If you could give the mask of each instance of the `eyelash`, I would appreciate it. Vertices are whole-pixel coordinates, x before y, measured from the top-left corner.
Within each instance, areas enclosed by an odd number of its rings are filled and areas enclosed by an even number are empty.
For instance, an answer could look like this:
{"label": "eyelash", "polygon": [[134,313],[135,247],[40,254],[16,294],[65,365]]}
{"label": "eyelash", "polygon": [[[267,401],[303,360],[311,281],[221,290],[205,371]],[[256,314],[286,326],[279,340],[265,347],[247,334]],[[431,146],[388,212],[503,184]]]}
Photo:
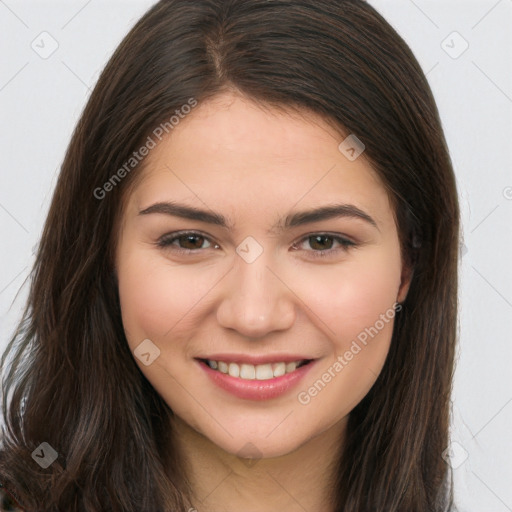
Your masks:
{"label": "eyelash", "polygon": [[[310,238],[317,236],[332,238],[335,241],[339,243],[341,247],[333,249],[305,251],[313,253],[313,258],[325,258],[338,253],[339,251],[346,252],[348,249],[357,247],[356,243],[338,235],[329,234],[329,233],[318,232],[306,235],[297,242],[292,245],[299,246]],[[167,234],[163,236],[157,241],[156,245],[163,249],[170,249],[174,252],[185,255],[197,254],[204,249],[186,249],[178,247],[174,247],[171,249],[173,242],[184,236],[198,236],[203,238],[212,244],[215,245],[207,236],[199,232],[191,231],[185,231],[181,232],[176,232]]]}

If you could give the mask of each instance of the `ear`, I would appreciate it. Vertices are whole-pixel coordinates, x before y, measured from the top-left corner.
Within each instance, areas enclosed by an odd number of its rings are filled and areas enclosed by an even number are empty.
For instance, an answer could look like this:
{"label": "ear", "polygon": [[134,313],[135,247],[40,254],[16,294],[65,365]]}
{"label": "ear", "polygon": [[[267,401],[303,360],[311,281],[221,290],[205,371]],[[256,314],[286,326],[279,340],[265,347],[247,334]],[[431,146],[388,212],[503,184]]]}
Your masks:
{"label": "ear", "polygon": [[413,275],[413,267],[409,264],[403,263],[402,265],[401,280],[400,285],[398,290],[396,302],[401,303],[406,299],[412,279]]}

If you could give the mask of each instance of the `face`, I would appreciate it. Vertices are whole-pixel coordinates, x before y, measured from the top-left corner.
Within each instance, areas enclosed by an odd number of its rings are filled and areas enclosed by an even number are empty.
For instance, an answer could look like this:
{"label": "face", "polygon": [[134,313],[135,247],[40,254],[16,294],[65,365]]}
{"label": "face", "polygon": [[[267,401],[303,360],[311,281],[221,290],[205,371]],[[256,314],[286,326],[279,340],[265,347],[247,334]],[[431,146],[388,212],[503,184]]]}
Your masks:
{"label": "face", "polygon": [[142,372],[183,423],[228,453],[241,454],[250,446],[262,457],[285,455],[341,424],[371,388],[383,366],[391,341],[395,304],[405,298],[407,287],[393,211],[385,189],[363,154],[353,161],[337,148],[344,138],[319,117],[265,110],[243,97],[225,94],[198,105],[146,158],[143,174],[126,201],[117,244],[116,263],[123,322],[128,343]]}

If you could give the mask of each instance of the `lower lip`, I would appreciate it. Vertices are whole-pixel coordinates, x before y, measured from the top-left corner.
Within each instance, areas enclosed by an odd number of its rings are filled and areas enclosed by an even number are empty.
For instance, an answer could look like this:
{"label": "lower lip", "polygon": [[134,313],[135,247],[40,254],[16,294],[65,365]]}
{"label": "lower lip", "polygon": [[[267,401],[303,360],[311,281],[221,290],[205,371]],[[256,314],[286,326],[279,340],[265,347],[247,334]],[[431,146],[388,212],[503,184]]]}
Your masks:
{"label": "lower lip", "polygon": [[221,388],[239,398],[250,400],[267,400],[281,396],[296,386],[299,382],[310,370],[315,363],[314,360],[290,373],[281,376],[266,380],[248,380],[234,377],[211,368],[205,363],[198,361],[198,363],[212,381]]}

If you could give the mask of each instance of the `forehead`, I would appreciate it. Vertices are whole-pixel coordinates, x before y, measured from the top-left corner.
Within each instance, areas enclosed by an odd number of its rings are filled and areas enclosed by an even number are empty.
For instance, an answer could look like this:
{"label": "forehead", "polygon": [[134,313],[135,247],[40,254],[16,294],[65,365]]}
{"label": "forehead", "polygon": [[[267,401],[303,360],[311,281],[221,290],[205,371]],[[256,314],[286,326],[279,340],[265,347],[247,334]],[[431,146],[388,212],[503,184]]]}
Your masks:
{"label": "forehead", "polygon": [[258,104],[240,96],[225,94],[200,104],[179,122],[147,156],[130,199],[140,209],[152,202],[169,200],[170,196],[224,209],[227,218],[234,223],[242,205],[248,215],[253,215],[262,209],[277,211],[289,208],[298,203],[303,207],[336,202],[342,200],[374,210],[377,217],[390,207],[387,194],[377,174],[363,154],[354,161],[348,160],[338,147],[347,135],[315,113],[279,109]]}
{"label": "forehead", "polygon": [[216,155],[213,165],[221,159],[236,160],[238,165],[245,159],[247,167],[255,168],[255,164],[261,161],[268,162],[270,158],[275,161],[286,160],[293,162],[317,158],[322,152],[326,158],[325,147],[330,145],[335,151],[339,143],[345,136],[343,132],[314,112],[281,106],[277,107],[255,102],[237,94],[225,93],[202,103],[182,119],[150,154],[147,160],[152,168],[167,164],[169,156],[179,157],[180,161],[190,161],[197,162],[201,157]]}

